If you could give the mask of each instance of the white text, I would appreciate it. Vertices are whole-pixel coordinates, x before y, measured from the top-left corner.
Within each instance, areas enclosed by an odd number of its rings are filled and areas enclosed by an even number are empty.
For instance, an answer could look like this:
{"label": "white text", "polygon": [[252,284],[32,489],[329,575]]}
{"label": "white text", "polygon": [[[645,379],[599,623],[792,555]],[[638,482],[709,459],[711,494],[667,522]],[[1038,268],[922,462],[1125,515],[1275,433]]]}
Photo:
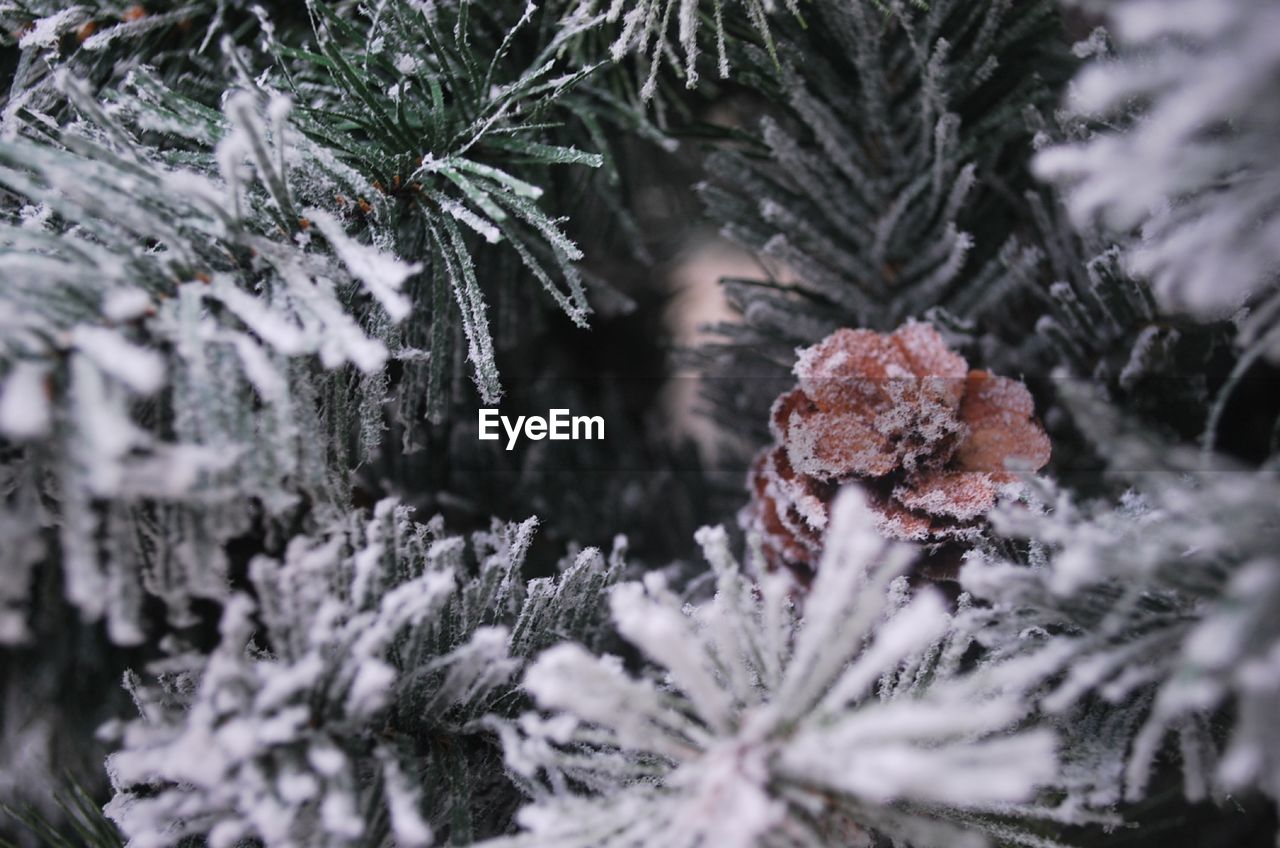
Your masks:
{"label": "white text", "polygon": [[570,410],[561,408],[549,410],[548,416],[518,416],[514,419],[501,415],[497,409],[481,408],[479,412],[479,440],[500,440],[499,425],[507,438],[506,450],[512,450],[522,434],[526,438],[536,441],[546,438],[552,440],[604,440],[604,420],[602,416],[571,416]]}

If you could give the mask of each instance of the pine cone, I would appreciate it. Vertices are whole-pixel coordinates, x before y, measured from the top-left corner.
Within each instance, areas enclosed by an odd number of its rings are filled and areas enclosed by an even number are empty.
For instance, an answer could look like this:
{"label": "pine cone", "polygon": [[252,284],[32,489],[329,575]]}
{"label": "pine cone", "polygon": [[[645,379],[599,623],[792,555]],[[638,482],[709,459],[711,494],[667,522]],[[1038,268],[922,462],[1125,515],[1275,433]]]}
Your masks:
{"label": "pine cone", "polygon": [[865,488],[884,535],[936,547],[945,543],[971,541],[981,533],[984,515],[994,504],[1000,488],[1017,480],[1005,467],[1008,460],[1034,471],[1046,465],[1050,454],[1049,439],[1034,418],[1034,402],[1023,383],[969,368],[964,358],[948,349],[938,332],[928,324],[911,321],[888,336],[867,330],[840,329],[815,346],[800,351],[795,370],[799,386],[775,400],[769,425],[777,443],[758,454],[748,478],[753,500],[744,513],[744,525],[760,534],[770,566],[785,566],[802,575],[810,573],[821,552],[831,500],[840,486],[854,481]]}

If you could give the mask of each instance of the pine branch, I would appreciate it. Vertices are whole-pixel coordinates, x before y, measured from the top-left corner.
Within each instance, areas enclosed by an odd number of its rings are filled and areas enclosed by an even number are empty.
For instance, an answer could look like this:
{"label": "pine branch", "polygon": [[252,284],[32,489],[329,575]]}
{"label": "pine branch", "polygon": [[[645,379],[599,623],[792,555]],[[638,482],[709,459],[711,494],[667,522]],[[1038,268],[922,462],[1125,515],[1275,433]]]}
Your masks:
{"label": "pine branch", "polygon": [[[0,812],[19,823],[27,833],[48,848],[124,848],[125,844],[119,833],[82,787],[72,784],[56,801],[65,818],[65,824],[53,822],[34,808],[16,810],[0,802]],[[0,848],[18,848],[12,843],[0,838]]]}
{"label": "pine branch", "polygon": [[[147,68],[137,68],[99,98],[64,69],[55,75],[72,114],[62,121],[19,103],[12,117],[24,138],[4,145],[1,178],[13,197],[2,238],[14,282],[4,294],[15,318],[3,331],[8,370],[0,401],[0,431],[24,444],[22,461],[53,471],[52,489],[37,472],[23,479],[40,482],[19,504],[50,496],[57,501],[69,595],[92,619],[106,613],[118,641],[140,640],[141,589],[164,597],[175,620],[182,620],[192,597],[221,598],[226,592],[224,543],[264,518],[268,524],[344,506],[356,457],[374,457],[382,436],[382,406],[392,390],[384,367],[396,364],[401,394],[425,396],[433,419],[444,417],[454,341],[447,299],[455,301],[481,397],[494,404],[501,393],[482,277],[491,265],[476,266],[470,232],[509,242],[534,279],[579,323],[588,311],[573,243],[535,201],[542,191],[521,176],[561,165],[599,165],[599,156],[544,141],[541,118],[592,69],[554,76],[555,44],[543,45],[530,66],[505,82],[502,49],[487,68],[477,66],[464,4],[452,22],[397,3],[374,19],[348,18],[325,5],[314,8],[318,50],[292,48],[263,31],[289,99],[249,67],[249,55],[224,39],[226,67],[240,87],[218,112],[171,88]],[[20,562],[10,596],[22,597],[32,562]],[[100,592],[104,580],[135,588],[117,597]],[[530,12],[505,31],[503,45],[531,23]],[[210,543],[188,549],[177,538],[194,534]],[[358,58],[378,38],[385,50]],[[403,321],[414,308],[432,320]],[[384,98],[388,79],[402,100]],[[432,49],[421,56],[423,25]]]}
{"label": "pine branch", "polygon": [[236,594],[224,608],[220,644],[210,655],[181,651],[152,666],[153,684],[127,677],[143,717],[125,727],[123,745],[107,762],[117,794],[106,811],[135,844],[177,845],[188,835],[205,835],[213,846],[253,837],[272,847],[293,844],[336,846],[382,844],[388,834],[401,846],[432,844],[433,833],[460,843],[500,828],[511,788],[485,786],[497,772],[493,745],[481,719],[488,714],[510,715],[523,701],[512,679],[527,658],[562,638],[596,643],[605,631],[595,611],[621,570],[621,547],[607,561],[592,548],[563,563],[559,576],[526,582],[520,573],[537,521],[502,525],[473,537],[474,561],[463,538],[444,536],[441,523],[414,524],[407,508],[385,499],[365,524],[351,520],[324,533],[292,540],[282,561],[257,557],[249,567],[256,599]]}
{"label": "pine branch", "polygon": [[[1276,799],[1280,761],[1269,726],[1276,705],[1275,662],[1280,639],[1273,612],[1280,595],[1275,556],[1278,544],[1273,508],[1279,493],[1273,470],[1249,471],[1224,458],[1208,464],[1202,452],[1169,446],[1124,421],[1088,387],[1063,384],[1079,424],[1106,458],[1114,476],[1133,486],[1118,502],[1079,503],[1066,492],[1046,491],[1042,508],[1011,507],[995,515],[998,531],[1031,541],[1036,568],[977,556],[961,575],[964,587],[993,605],[979,614],[989,628],[980,638],[997,652],[1037,651],[1064,671],[1061,679],[1043,696],[1046,710],[1066,715],[1088,702],[1117,729],[1098,745],[1081,738],[1081,751],[1096,755],[1095,775],[1112,774],[1129,802],[1145,797],[1150,769],[1168,733],[1177,734],[1189,801],[1254,788]],[[1221,729],[1230,735],[1221,752],[1216,739]]]}
{"label": "pine branch", "polygon": [[763,50],[745,49],[742,77],[766,96],[769,112],[742,142],[713,153],[707,163],[712,176],[700,192],[723,234],[768,262],[774,277],[765,285],[730,284],[727,292],[744,319],[739,326],[716,327],[727,339],[703,351],[710,407],[737,421],[748,405],[762,422],[777,377],[790,366],[795,347],[811,344],[841,326],[889,330],[935,306],[953,306],[965,320],[977,319],[1002,301],[985,297],[1004,279],[997,258],[1015,221],[1007,191],[1029,181],[1016,152],[1031,136],[1020,117],[1027,105],[1049,103],[1061,63],[1053,45],[1057,22],[1050,3],[935,2],[924,8],[896,2],[879,11],[868,3],[819,4],[805,30],[777,27],[781,73],[775,76]]}
{"label": "pine branch", "polygon": [[[70,76],[61,77],[67,95],[84,117],[59,129],[27,112],[28,139],[0,146],[0,180],[13,198],[0,235],[8,269],[3,351],[10,368],[0,400],[0,427],[23,446],[16,459],[42,470],[19,477],[35,489],[15,503],[37,504],[46,494],[56,502],[68,596],[91,618],[107,613],[116,640],[138,641],[141,588],[164,597],[178,619],[193,596],[219,597],[224,592],[222,543],[251,525],[258,505],[271,517],[296,509],[300,495],[318,505],[343,502],[343,477],[327,465],[328,455],[345,455],[349,412],[310,399],[342,388],[349,378],[338,368],[348,362],[367,374],[380,370],[391,354],[375,334],[404,314],[397,287],[416,268],[368,247],[355,247],[330,221],[318,227],[343,249],[315,251],[309,222],[295,214],[311,197],[296,169],[305,155],[287,128],[287,104],[244,93],[230,98],[222,116],[172,93],[139,71],[106,111]],[[141,137],[156,130],[169,132],[169,145],[150,148]],[[379,307],[359,306],[361,287],[383,302]],[[194,537],[211,541],[206,548],[188,548]],[[130,590],[105,594],[106,582]],[[365,396],[361,403],[379,405],[381,396]]]}
{"label": "pine branch", "polygon": [[[151,69],[168,85],[215,107],[224,89],[215,81],[221,76],[218,66],[220,40],[225,36],[243,45],[258,28],[259,20],[250,7],[262,12],[262,5],[241,0],[181,0],[160,6],[128,0],[84,0],[71,4],[54,0],[11,0],[0,4],[0,44],[18,48],[19,54],[1,121],[11,135],[16,111],[22,107],[61,119],[69,113],[69,104],[56,82],[58,71],[69,72],[96,88],[118,85],[129,72],[143,66]],[[275,8],[277,17],[287,9]],[[266,3],[277,8],[288,4]]]}
{"label": "pine branch", "polygon": [[1262,346],[1273,360],[1280,349],[1277,333],[1280,214],[1277,209],[1280,173],[1274,142],[1280,123],[1271,95],[1280,61],[1280,13],[1266,0],[1229,0],[1204,17],[1181,13],[1181,4],[1121,2],[1106,7],[1118,51],[1109,56],[1104,33],[1076,48],[1090,59],[1073,84],[1070,108],[1092,135],[1042,152],[1036,160],[1037,172],[1067,188],[1067,203],[1078,223],[1100,222],[1124,239],[1127,264],[1134,275],[1151,279],[1162,306],[1171,311],[1187,311],[1205,320],[1220,319],[1244,305],[1251,309],[1241,324],[1241,344]]}
{"label": "pine branch", "polygon": [[[613,62],[619,62],[630,54],[640,55],[648,67],[639,91],[642,101],[651,101],[657,91],[660,71],[665,61],[679,67],[688,89],[697,88],[700,78],[698,64],[702,49],[700,38],[708,24],[714,33],[718,76],[727,80],[730,72],[726,15],[740,14],[776,61],[776,52],[768,20],[778,4],[773,0],[714,0],[709,4],[699,0],[609,0],[607,7],[598,0],[571,0],[562,25],[568,35],[575,36],[594,31],[604,23],[617,28],[617,34],[609,49]],[[796,0],[785,0],[786,10],[799,20],[801,14]],[[678,52],[683,54],[683,67],[679,66]],[[670,35],[675,29],[675,44]]]}
{"label": "pine branch", "polygon": [[961,671],[971,635],[948,616],[940,599],[929,592],[909,593],[903,573],[913,556],[909,548],[885,542],[857,493],[851,490],[836,505],[835,527],[800,619],[785,573],[766,574],[754,585],[739,572],[722,531],[704,530],[699,537],[716,577],[715,599],[688,608],[654,576],[614,588],[610,605],[619,631],[654,664],[654,674],[628,675],[615,658],[594,656],[581,645],[562,644],[541,655],[525,675],[525,685],[548,715],[529,714],[503,730],[508,766],[525,781],[535,800],[519,816],[528,833],[487,843],[491,848],[522,846],[825,845],[886,839],[918,846],[984,845],[984,832],[1009,844],[1046,845],[1017,821],[1055,813],[1028,801],[1055,776],[1054,737],[1042,729],[1019,729],[1028,712],[1020,694],[1036,684],[1043,667],[1018,663]]}
{"label": "pine branch", "polygon": [[[310,3],[316,38],[314,51],[272,42],[282,87],[300,103],[299,126],[311,139],[358,172],[387,200],[389,219],[380,235],[402,255],[421,256],[431,268],[439,268],[458,308],[477,388],[485,404],[494,405],[503,393],[494,356],[487,300],[475,269],[476,237],[484,243],[508,242],[531,277],[571,320],[584,327],[590,311],[577,263],[582,252],[564,233],[560,222],[537,205],[544,190],[522,175],[543,175],[547,167],[569,165],[601,166],[601,155],[547,141],[543,121],[562,119],[561,100],[595,70],[590,66],[558,73],[558,43],[553,40],[516,66],[510,61],[510,43],[536,24],[532,6],[505,31],[486,64],[483,60],[487,30],[472,25],[470,3],[442,7],[434,13],[399,2],[382,5],[375,16],[344,15],[324,3]],[[425,348],[429,341],[411,334],[405,341]],[[440,400],[432,399],[428,408],[441,409]],[[432,298],[424,291],[418,297],[424,304]]]}

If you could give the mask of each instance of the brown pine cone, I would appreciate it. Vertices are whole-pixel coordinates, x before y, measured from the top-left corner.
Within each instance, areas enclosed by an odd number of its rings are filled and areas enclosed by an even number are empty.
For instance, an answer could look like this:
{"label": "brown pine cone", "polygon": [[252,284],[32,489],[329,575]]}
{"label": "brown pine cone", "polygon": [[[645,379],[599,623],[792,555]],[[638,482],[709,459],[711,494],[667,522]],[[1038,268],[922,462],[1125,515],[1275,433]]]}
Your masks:
{"label": "brown pine cone", "polygon": [[815,346],[800,351],[795,369],[799,387],[780,396],[772,407],[770,425],[776,444],[759,453],[748,476],[752,500],[744,513],[744,525],[760,534],[770,566],[785,566],[802,575],[810,573],[821,553],[830,504],[839,486],[855,482],[865,488],[884,535],[937,548],[944,543],[971,541],[981,533],[985,513],[994,505],[1000,488],[1017,480],[1005,467],[1008,460],[1032,471],[1045,466],[1051,453],[1048,437],[1034,418],[1034,402],[1023,383],[969,368],[966,361],[948,348],[930,324],[911,321],[888,336],[867,330],[840,329]]}

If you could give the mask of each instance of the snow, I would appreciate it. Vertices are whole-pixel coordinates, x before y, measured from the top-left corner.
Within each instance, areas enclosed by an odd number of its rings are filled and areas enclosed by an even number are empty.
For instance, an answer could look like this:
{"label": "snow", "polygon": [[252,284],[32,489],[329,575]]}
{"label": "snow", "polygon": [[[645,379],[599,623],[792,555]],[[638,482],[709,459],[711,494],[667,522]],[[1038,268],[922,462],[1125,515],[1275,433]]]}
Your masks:
{"label": "snow", "polygon": [[79,26],[85,19],[85,10],[78,6],[72,6],[54,14],[35,19],[33,26],[19,39],[19,45],[22,49],[37,48],[51,48],[56,46],[63,33]]}
{"label": "snow", "polygon": [[109,291],[105,296],[103,302],[103,315],[111,321],[119,323],[133,320],[144,316],[154,308],[150,297],[147,292],[136,288],[121,288]]}
{"label": "snow", "polygon": [[396,842],[397,848],[413,848],[430,845],[433,841],[432,829],[419,812],[420,801],[415,786],[397,763],[394,754],[382,751],[380,757],[383,768],[383,775],[392,827]]}
{"label": "snow", "polygon": [[671,788],[688,794],[678,816],[671,824],[672,828],[703,844],[739,848],[751,848],[760,844],[761,838],[787,820],[786,804],[771,795],[769,789],[771,749],[763,745],[744,745],[736,740],[726,740],[711,746],[697,769],[677,769],[670,777]]}
{"label": "snow", "polygon": [[1041,151],[1033,161],[1036,174],[1063,187],[1073,220],[1087,228],[1099,222],[1120,239],[1129,273],[1151,281],[1161,306],[1210,320],[1225,317],[1255,296],[1263,298],[1244,325],[1245,340],[1256,340],[1276,356],[1280,346],[1265,336],[1274,325],[1274,272],[1280,260],[1280,217],[1273,203],[1280,171],[1274,143],[1280,122],[1270,104],[1280,60],[1280,9],[1266,0],[1223,0],[1214,4],[1184,0],[1125,0],[1107,6],[1117,47],[1115,56],[1094,56],[1071,83],[1070,102],[1073,113],[1108,128],[1083,141],[1066,142]]}
{"label": "snow", "polygon": [[70,343],[91,360],[102,373],[109,375],[138,394],[150,394],[160,389],[165,380],[165,364],[159,354],[138,346],[127,340],[115,330],[81,324],[73,328],[70,334]]}
{"label": "snow", "polygon": [[[834,503],[832,535],[799,620],[787,613],[788,583],[775,575],[752,588],[729,555],[724,531],[705,528],[698,535],[717,579],[714,598],[686,605],[655,575],[616,588],[610,604],[621,634],[665,672],[665,691],[626,673],[617,658],[594,657],[579,645],[562,644],[545,651],[525,674],[525,687],[549,717],[527,716],[502,733],[509,764],[523,774],[553,776],[517,818],[528,833],[504,844],[591,847],[607,832],[620,844],[760,846],[812,822],[811,811],[835,803],[866,812],[831,844],[872,844],[860,824],[901,841],[925,820],[902,821],[887,813],[898,804],[929,806],[933,815],[1025,802],[1057,778],[1057,739],[1049,730],[1016,730],[1029,708],[1026,696],[1046,675],[1042,662],[1006,674],[956,674],[968,642],[936,594],[922,593],[908,599],[901,577],[912,554],[887,542],[874,528],[874,516],[856,493],[848,490]],[[556,776],[570,774],[594,791],[582,795]],[[644,780],[631,780],[632,768],[642,761]],[[923,693],[917,686],[931,672],[935,677]],[[958,812],[955,824],[973,822]],[[961,844],[954,838],[929,844]]]}
{"label": "snow", "polygon": [[320,809],[322,821],[326,830],[335,835],[349,839],[359,838],[364,832],[364,820],[350,793],[330,790],[323,799]]}
{"label": "snow", "polygon": [[230,334],[243,367],[245,375],[263,400],[273,404],[284,405],[288,403],[289,389],[286,379],[276,368],[265,351],[251,338],[243,334]]}
{"label": "snow", "polygon": [[37,205],[26,205],[20,211],[20,218],[24,229],[40,231],[45,228],[51,218],[53,210],[47,203],[41,203]]}
{"label": "snow", "polygon": [[423,269],[422,263],[406,263],[377,248],[361,244],[348,236],[340,223],[326,211],[313,207],[305,210],[304,214],[322,233],[354,276],[359,279],[384,308],[393,322],[398,322],[407,317],[412,308],[411,301],[399,291],[405,281]]}
{"label": "snow", "polygon": [[49,394],[45,384],[51,370],[47,363],[35,361],[19,361],[14,363],[9,373],[4,379],[3,388],[0,392],[0,432],[9,438],[19,440],[35,439],[47,435],[52,423],[52,413]]}
{"label": "snow", "polygon": [[213,279],[209,294],[225,304],[230,311],[262,340],[286,356],[300,355],[315,347],[300,328],[287,316],[263,303],[261,299],[244,291],[222,274]]}
{"label": "snow", "polygon": [[346,708],[353,715],[362,716],[371,714],[382,708],[389,699],[390,687],[397,677],[396,669],[385,663],[371,660],[361,664],[350,687]]}
{"label": "snow", "polygon": [[438,201],[443,209],[453,217],[477,232],[489,243],[498,243],[502,237],[501,232],[497,227],[459,203],[442,195]]}

